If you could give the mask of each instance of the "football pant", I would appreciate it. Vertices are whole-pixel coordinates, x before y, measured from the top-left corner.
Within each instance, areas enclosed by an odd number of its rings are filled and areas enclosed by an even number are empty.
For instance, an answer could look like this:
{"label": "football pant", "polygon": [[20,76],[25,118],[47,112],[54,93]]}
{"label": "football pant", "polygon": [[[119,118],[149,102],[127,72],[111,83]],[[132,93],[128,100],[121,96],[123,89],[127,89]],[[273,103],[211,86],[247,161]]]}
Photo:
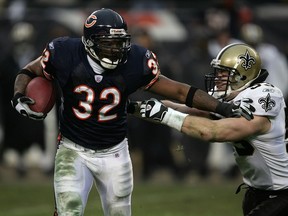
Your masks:
{"label": "football pant", "polygon": [[56,156],[55,162],[54,185],[57,211],[59,216],[82,216],[87,203],[88,196],[94,181],[101,200],[102,207],[104,212],[104,216],[127,216],[131,215],[131,195],[133,188],[133,181],[132,164],[128,148],[128,142],[126,138],[119,144],[111,148],[97,151],[84,148],[63,137],[62,138]]}

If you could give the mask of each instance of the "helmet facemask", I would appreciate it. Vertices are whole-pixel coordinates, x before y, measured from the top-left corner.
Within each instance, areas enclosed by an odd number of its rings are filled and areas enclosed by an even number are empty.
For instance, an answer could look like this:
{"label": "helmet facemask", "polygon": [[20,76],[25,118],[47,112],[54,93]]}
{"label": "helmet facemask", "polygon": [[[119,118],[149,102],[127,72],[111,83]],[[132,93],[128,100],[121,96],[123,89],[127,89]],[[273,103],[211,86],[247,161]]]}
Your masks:
{"label": "helmet facemask", "polygon": [[232,91],[231,84],[236,70],[232,70],[228,68],[220,67],[216,67],[218,68],[214,68],[214,72],[209,74],[205,75],[205,83],[206,91],[212,96],[217,99],[223,99],[227,97]]}
{"label": "helmet facemask", "polygon": [[131,36],[127,34],[123,34],[125,35],[118,35],[114,36],[110,35],[92,35],[89,39],[85,40],[84,36],[82,39],[86,50],[92,58],[98,60],[103,67],[107,69],[115,69],[119,63],[120,64],[125,63],[127,60],[127,54],[131,47],[131,43],[130,42]]}

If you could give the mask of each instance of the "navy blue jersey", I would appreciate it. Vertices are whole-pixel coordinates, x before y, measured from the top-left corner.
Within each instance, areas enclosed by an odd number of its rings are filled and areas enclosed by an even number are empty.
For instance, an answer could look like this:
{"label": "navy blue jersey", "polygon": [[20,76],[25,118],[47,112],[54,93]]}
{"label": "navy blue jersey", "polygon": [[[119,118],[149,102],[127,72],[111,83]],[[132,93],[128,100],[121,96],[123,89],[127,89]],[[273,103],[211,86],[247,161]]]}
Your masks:
{"label": "navy blue jersey", "polygon": [[156,56],[150,51],[142,47],[136,45],[132,45],[127,62],[113,70],[108,70],[101,74],[95,73],[89,63],[87,58],[87,54],[80,38],[66,38],[58,38],[49,43],[43,53],[42,61],[45,75],[53,78],[57,80],[62,90],[62,103],[59,117],[61,134],[80,145],[92,149],[101,149],[110,147],[119,143],[125,138],[127,131],[127,121],[126,104],[128,96],[141,87],[148,88],[157,80],[160,72]]}

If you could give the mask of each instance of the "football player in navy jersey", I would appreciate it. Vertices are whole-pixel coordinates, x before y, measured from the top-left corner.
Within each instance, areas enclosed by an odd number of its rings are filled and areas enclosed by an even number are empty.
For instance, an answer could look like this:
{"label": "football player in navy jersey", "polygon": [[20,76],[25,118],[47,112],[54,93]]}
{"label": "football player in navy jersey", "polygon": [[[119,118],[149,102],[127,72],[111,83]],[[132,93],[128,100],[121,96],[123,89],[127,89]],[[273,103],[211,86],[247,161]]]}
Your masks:
{"label": "football player in navy jersey", "polygon": [[30,118],[38,120],[44,119],[47,114],[34,112],[27,106],[35,101],[25,96],[25,89],[30,80],[37,76],[41,76],[51,80],[56,80],[61,89],[62,103],[60,107],[59,122],[60,133],[58,147],[55,160],[54,187],[58,215],[65,216],[69,215],[78,216],[83,215],[89,193],[93,183],[95,183],[100,196],[103,209],[105,216],[120,215],[131,216],[131,195],[133,187],[133,179],[131,159],[128,150],[128,144],[126,136],[127,124],[127,111],[132,112],[135,108],[134,103],[127,106],[128,96],[140,88],[186,104],[190,106],[195,106],[201,109],[217,112],[225,116],[233,116],[237,117],[244,115],[248,119],[253,117],[252,111],[246,109],[249,104],[238,105],[219,102],[205,92],[194,87],[167,78],[160,74],[160,68],[155,54],[151,51],[137,45],[131,45],[126,23],[118,13],[110,9],[100,9],[92,13],[86,20],[84,24],[84,37],[80,38],[71,38],[67,37],[57,38],[48,44],[40,57],[25,66],[16,77],[12,105],[19,113]]}
{"label": "football player in navy jersey", "polygon": [[261,68],[261,60],[258,53],[251,47],[245,44],[232,44],[223,48],[211,64],[214,69],[213,73],[206,76],[207,83],[211,84],[207,90],[217,97],[229,101],[251,100],[254,108],[254,120],[248,121],[243,118],[226,118],[218,120],[213,120],[203,117],[198,116],[188,115],[196,111],[183,105],[167,101],[163,101],[167,106],[154,99],[143,102],[140,111],[143,117],[149,118],[178,130],[190,136],[205,140],[211,142],[228,142],[233,146],[235,159],[238,166],[243,176],[244,183],[239,186],[236,192],[237,194],[243,185],[246,190],[242,207],[244,216],[286,216],[288,211],[288,163],[287,144],[285,141],[285,112],[286,104],[282,93],[279,88],[264,82],[268,74],[267,70]]}

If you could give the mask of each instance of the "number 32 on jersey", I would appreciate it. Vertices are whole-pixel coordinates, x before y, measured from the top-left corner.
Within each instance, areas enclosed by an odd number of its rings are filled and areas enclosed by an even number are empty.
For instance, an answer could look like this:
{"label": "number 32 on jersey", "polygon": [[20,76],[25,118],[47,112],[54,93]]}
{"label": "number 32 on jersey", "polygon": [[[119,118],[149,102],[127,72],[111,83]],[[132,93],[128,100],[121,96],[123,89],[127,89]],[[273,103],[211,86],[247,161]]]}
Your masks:
{"label": "number 32 on jersey", "polygon": [[[92,116],[92,112],[93,108],[92,105],[95,99],[95,94],[92,88],[89,87],[85,85],[79,85],[81,86],[77,86],[74,90],[74,93],[80,94],[85,93],[86,95],[86,100],[84,101],[79,101],[78,106],[78,108],[72,107],[73,111],[76,117],[83,120],[90,118]],[[109,95],[113,97],[113,102],[110,104],[106,104],[100,108],[97,115],[98,121],[108,121],[117,118],[117,114],[108,115],[107,113],[115,107],[120,103],[120,93],[116,88],[112,87],[104,89],[100,94],[99,97],[100,100],[107,100]]]}

